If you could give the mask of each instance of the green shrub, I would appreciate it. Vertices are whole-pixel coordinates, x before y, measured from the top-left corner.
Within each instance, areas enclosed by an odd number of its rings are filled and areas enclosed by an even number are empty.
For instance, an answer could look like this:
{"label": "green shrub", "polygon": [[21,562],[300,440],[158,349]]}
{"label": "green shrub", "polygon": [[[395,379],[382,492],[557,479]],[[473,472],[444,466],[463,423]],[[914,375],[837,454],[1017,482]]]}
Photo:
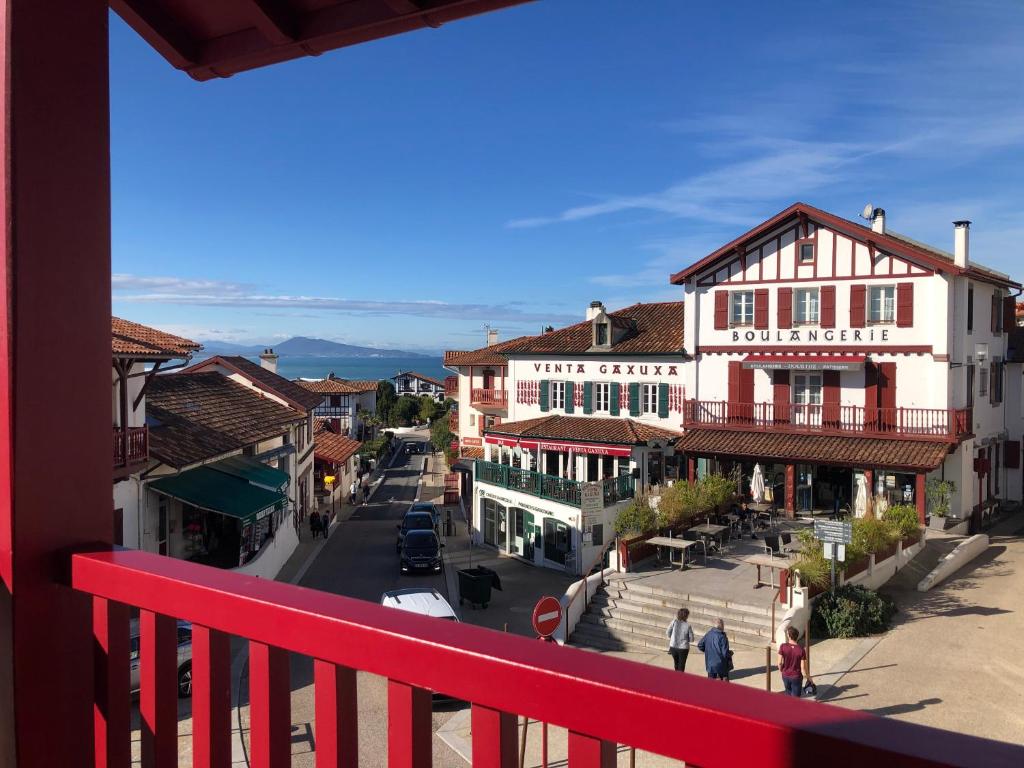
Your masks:
{"label": "green shrub", "polygon": [[954,482],[934,477],[926,481],[926,499],[931,514],[941,518],[949,514],[952,496],[956,491],[956,486]]}
{"label": "green shrub", "polygon": [[816,602],[811,617],[811,630],[814,636],[822,638],[846,638],[863,636],[887,630],[896,611],[893,601],[886,596],[859,586],[851,586],[847,585],[821,595]]}
{"label": "green shrub", "polygon": [[646,497],[638,496],[628,505],[619,512],[615,522],[615,533],[621,537],[629,534],[642,534],[655,529],[657,524],[657,515],[655,511],[649,504]]}
{"label": "green shrub", "polygon": [[897,538],[902,539],[917,534],[920,529],[916,507],[906,504],[892,505],[883,513],[882,520],[890,529]]}
{"label": "green shrub", "polygon": [[732,501],[736,493],[736,482],[721,475],[709,474],[692,483],[679,481],[663,491],[658,509],[658,524],[663,527],[671,527],[708,514]]}
{"label": "green shrub", "polygon": [[846,546],[846,563],[852,563],[867,555],[881,551],[894,541],[899,538],[887,524],[878,518],[870,515],[852,520],[852,543]]}

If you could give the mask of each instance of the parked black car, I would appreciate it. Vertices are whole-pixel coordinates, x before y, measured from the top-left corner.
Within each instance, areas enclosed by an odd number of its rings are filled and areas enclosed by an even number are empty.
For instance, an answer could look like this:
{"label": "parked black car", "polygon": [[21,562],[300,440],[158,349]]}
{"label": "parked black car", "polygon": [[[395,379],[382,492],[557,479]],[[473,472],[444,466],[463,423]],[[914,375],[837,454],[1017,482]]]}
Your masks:
{"label": "parked black car", "polygon": [[405,537],[400,552],[400,566],[402,574],[418,571],[440,572],[442,568],[441,550],[442,546],[433,530],[410,530]]}
{"label": "parked black car", "polygon": [[432,514],[428,511],[414,511],[410,510],[405,515],[401,524],[396,525],[398,532],[396,551],[401,551],[403,542],[407,534],[411,531],[420,531],[424,530],[436,533],[436,522]]}

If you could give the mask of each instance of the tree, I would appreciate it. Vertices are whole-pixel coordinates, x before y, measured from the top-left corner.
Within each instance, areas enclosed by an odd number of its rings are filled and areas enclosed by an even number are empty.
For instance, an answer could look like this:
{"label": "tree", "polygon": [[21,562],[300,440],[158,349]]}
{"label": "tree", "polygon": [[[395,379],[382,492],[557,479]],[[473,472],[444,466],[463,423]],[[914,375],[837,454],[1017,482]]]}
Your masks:
{"label": "tree", "polygon": [[430,440],[435,449],[447,453],[450,449],[451,445],[455,438],[449,427],[449,423],[447,419],[442,418],[434,421],[431,426],[430,433],[431,437]]}
{"label": "tree", "polygon": [[429,421],[432,422],[437,419],[440,414],[440,405],[435,398],[429,395],[421,395],[420,399],[419,419],[425,422]]}
{"label": "tree", "polygon": [[390,414],[389,423],[395,426],[410,426],[415,419],[419,416],[421,404],[419,398],[409,395],[403,395],[396,402]]}
{"label": "tree", "polygon": [[710,513],[732,501],[736,493],[735,483],[732,479],[716,474],[708,474],[693,483],[677,482],[663,491],[658,508],[659,524],[664,527],[671,527]]}
{"label": "tree", "polygon": [[381,420],[382,424],[388,424],[397,400],[397,395],[393,384],[387,380],[382,380],[377,384],[376,401],[376,411]]}
{"label": "tree", "polygon": [[628,505],[620,511],[615,521],[615,531],[618,536],[625,536],[631,534],[642,534],[655,529],[657,525],[657,514],[647,501],[646,497],[638,496]]}

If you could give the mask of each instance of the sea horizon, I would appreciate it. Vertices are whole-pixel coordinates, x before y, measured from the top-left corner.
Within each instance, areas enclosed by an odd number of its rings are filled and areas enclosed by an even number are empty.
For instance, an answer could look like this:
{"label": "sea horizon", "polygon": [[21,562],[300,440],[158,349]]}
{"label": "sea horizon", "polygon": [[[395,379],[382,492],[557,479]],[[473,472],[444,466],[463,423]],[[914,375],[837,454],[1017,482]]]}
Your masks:
{"label": "sea horizon", "polygon": [[[278,360],[278,374],[288,379],[305,378],[324,378],[333,372],[337,378],[365,380],[389,379],[402,372],[411,370],[442,381],[450,372],[443,367],[443,357],[352,357],[281,355]],[[258,356],[245,356],[251,360],[259,364]],[[196,358],[196,364],[206,358]]]}

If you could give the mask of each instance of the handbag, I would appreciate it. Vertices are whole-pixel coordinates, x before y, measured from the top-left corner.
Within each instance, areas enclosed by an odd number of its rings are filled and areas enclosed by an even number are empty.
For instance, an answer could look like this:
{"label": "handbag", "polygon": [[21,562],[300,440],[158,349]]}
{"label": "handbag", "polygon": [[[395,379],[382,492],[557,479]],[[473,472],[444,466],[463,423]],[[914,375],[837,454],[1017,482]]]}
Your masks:
{"label": "handbag", "polygon": [[802,695],[805,696],[815,697],[818,691],[816,686],[813,682],[809,682],[804,685],[802,691]]}
{"label": "handbag", "polygon": [[725,668],[727,672],[733,671],[734,667],[733,656],[733,652],[734,651],[730,650],[727,652],[727,656],[725,664]]}

